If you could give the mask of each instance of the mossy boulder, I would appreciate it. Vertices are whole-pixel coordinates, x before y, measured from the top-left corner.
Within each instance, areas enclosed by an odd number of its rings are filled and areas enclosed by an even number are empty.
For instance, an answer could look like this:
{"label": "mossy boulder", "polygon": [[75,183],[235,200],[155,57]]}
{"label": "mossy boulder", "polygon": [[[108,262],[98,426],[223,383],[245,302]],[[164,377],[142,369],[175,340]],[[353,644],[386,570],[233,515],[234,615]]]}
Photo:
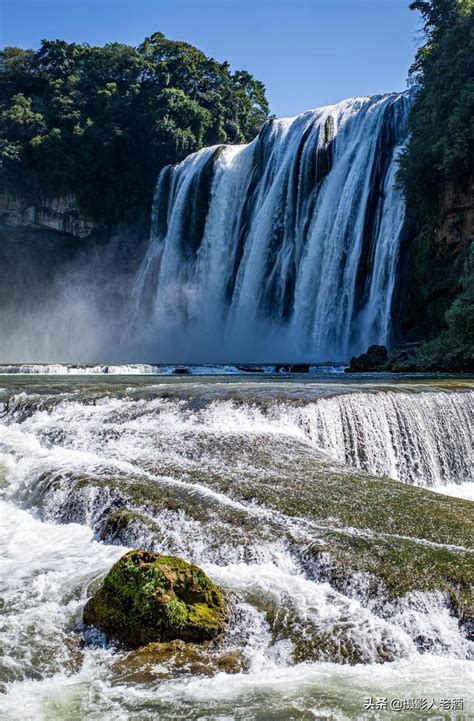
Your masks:
{"label": "mossy boulder", "polygon": [[87,603],[84,610],[84,622],[101,628],[104,632],[133,649],[152,642],[163,642],[178,639],[185,641],[201,642],[212,639],[222,631],[227,619],[227,607],[222,593],[199,567],[173,556],[161,556],[145,550],[134,550],[126,554],[111,568],[99,590]]}

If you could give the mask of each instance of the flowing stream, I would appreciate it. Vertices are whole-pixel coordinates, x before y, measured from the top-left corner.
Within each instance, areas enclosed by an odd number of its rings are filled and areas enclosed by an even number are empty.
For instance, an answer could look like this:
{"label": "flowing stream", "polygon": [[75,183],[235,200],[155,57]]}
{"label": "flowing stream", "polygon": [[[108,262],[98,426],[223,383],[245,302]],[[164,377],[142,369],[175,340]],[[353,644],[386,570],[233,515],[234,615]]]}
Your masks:
{"label": "flowing stream", "polygon": [[[357,535],[368,531],[341,527],[335,510],[319,522],[312,512],[321,502],[333,504],[332,494],[351,488],[363,490],[375,475],[466,496],[472,485],[473,386],[469,380],[444,379],[358,380],[332,374],[326,377],[222,376],[186,377],[106,374],[90,375],[5,375],[0,377],[0,545],[2,556],[0,626],[0,718],[54,721],[126,719],[365,719],[364,698],[464,698],[464,711],[474,712],[471,661],[473,648],[466,631],[451,612],[447,597],[439,591],[411,592],[399,598],[371,593],[367,575],[349,572],[345,585],[330,584],[322,566],[311,561],[311,548],[329,528]],[[96,631],[81,626],[82,605],[113,562],[131,546],[179,555],[202,566],[213,580],[233,593],[232,621],[220,648],[208,648],[193,663],[156,663],[137,670],[124,653]],[[381,709],[376,718],[430,719],[430,712],[397,713]],[[233,659],[231,667],[222,665],[222,656]]]}

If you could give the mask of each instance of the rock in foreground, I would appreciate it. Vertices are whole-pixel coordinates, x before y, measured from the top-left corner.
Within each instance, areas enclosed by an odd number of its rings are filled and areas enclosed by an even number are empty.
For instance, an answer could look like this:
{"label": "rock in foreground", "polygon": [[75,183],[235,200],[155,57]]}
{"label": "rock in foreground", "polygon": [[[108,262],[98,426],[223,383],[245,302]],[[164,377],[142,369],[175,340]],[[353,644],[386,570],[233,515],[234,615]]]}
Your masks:
{"label": "rock in foreground", "polygon": [[166,643],[152,643],[131,651],[115,663],[114,669],[119,675],[121,682],[132,683],[144,683],[186,676],[201,676],[210,677],[220,672],[232,674],[241,672],[245,666],[244,657],[240,649],[217,649],[212,641],[199,644],[187,643],[177,640]]}
{"label": "rock in foreground", "polygon": [[86,605],[84,611],[84,623],[95,625],[111,636],[134,648],[153,642],[171,641],[175,639],[198,642],[212,639],[223,630],[227,617],[227,608],[222,594],[201,569],[179,558],[171,556],[161,556],[145,550],[135,550],[124,555],[112,568],[105,578],[102,586]]}

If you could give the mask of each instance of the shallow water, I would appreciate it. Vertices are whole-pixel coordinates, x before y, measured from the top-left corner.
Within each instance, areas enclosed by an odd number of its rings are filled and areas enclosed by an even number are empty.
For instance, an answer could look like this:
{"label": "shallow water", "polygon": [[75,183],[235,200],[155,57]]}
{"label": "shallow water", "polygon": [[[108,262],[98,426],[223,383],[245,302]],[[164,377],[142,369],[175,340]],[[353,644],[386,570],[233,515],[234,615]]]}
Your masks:
{"label": "shallow water", "polygon": [[[339,526],[337,519],[309,520],[323,483],[364,481],[368,472],[464,497],[472,486],[471,435],[474,403],[472,380],[459,378],[411,379],[328,377],[170,377],[128,376],[80,377],[8,375],[1,379],[0,461],[2,578],[0,636],[1,716],[6,719],[293,719],[433,718],[434,710],[400,711],[389,705],[397,699],[447,699],[464,698],[464,711],[474,713],[472,648],[441,593],[412,593],[397,601],[365,594],[366,579],[355,574],[352,585],[337,591],[306,562],[303,552],[323,527]],[[127,548],[141,546],[176,554],[199,563],[215,581],[234,593],[234,617],[222,647],[242,653],[243,669],[235,674],[220,672],[209,677],[167,667],[155,667],[137,682],[119,663],[126,654],[81,625],[81,610],[95,583]],[[140,518],[122,529],[115,518],[131,505]],[[365,710],[365,697],[387,698],[387,709]],[[273,505],[276,490],[288,496],[298,489],[293,505]],[[440,710],[437,718],[460,718],[458,711]],[[314,637],[324,639],[316,651],[310,645]],[[363,663],[346,664],[347,654]],[[301,516],[292,512],[300,504]]]}

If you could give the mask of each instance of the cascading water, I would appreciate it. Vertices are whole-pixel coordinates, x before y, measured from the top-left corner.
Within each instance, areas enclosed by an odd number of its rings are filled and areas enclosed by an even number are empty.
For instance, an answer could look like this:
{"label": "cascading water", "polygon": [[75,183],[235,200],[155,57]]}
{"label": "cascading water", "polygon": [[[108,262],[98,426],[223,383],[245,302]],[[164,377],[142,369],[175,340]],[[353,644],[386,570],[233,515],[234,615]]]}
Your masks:
{"label": "cascading water", "polygon": [[[278,374],[276,363],[242,371],[242,366],[197,366],[178,369],[189,377],[177,378],[174,365],[31,364],[0,367],[0,716],[8,721],[35,720],[190,718],[310,718],[365,719],[364,697],[389,698],[378,718],[393,719],[391,700],[433,699],[437,711],[448,697],[474,708],[469,678],[472,653],[470,603],[472,459],[473,394],[470,379],[354,380],[331,366],[331,373]],[[206,149],[160,175],[154,204],[152,241],[134,286],[134,309],[143,339],[154,335],[188,359],[190,345],[198,356],[259,359],[292,353],[314,359],[347,355],[374,341],[388,342],[404,207],[395,185],[396,158],[405,136],[409,96],[393,95],[348,101],[285,121],[271,121],[250,146]],[[99,630],[82,625],[82,608],[107,570],[130,546],[178,555],[201,566],[229,595],[232,616],[220,640],[193,650],[195,659],[151,655],[151,663],[113,644]]]}
{"label": "cascading water", "polygon": [[392,306],[405,204],[396,186],[397,158],[407,134],[407,118],[411,101],[408,93],[347,100],[288,119],[268,121],[255,141],[246,146],[222,146],[204,149],[160,174],[154,198],[151,241],[134,286],[135,308],[141,324],[146,318],[163,344],[173,338],[173,347],[180,349],[180,341],[200,357],[268,359],[291,356],[316,360],[330,357],[345,358],[375,342],[390,342]]}
{"label": "cascading water", "polygon": [[[364,719],[363,697],[464,697],[468,711],[474,699],[466,693],[473,650],[467,620],[453,613],[453,599],[442,585],[447,567],[455,582],[471,559],[470,540],[459,518],[470,513],[468,502],[408,486],[458,484],[457,491],[469,486],[470,429],[473,415],[472,384],[467,380],[366,381],[355,383],[344,376],[308,380],[302,377],[262,376],[193,377],[117,375],[112,367],[88,369],[93,375],[40,375],[35,365],[22,375],[9,373],[0,377],[0,549],[1,553],[0,596],[0,716],[8,721],[137,718],[300,718]],[[218,647],[203,647],[199,662],[174,667],[172,659],[147,666],[81,624],[82,607],[106,571],[130,546],[179,556],[196,563],[232,595],[232,619]],[[374,582],[375,572],[388,582],[395,561],[397,586],[416,568],[415,585],[396,591]],[[216,666],[216,657],[224,652],[235,661],[232,668]],[[425,583],[435,558],[439,566],[435,584]],[[366,471],[397,477],[405,483],[375,478]],[[468,598],[461,583],[455,593]],[[390,710],[379,718],[393,719]]]}
{"label": "cascading water", "polygon": [[421,393],[417,394],[388,392],[378,394],[356,393],[325,399],[308,406],[301,414],[306,423],[307,433],[314,443],[337,460],[374,473],[419,485],[436,486],[473,482],[473,456],[472,441],[474,426],[474,399],[471,393]]}

